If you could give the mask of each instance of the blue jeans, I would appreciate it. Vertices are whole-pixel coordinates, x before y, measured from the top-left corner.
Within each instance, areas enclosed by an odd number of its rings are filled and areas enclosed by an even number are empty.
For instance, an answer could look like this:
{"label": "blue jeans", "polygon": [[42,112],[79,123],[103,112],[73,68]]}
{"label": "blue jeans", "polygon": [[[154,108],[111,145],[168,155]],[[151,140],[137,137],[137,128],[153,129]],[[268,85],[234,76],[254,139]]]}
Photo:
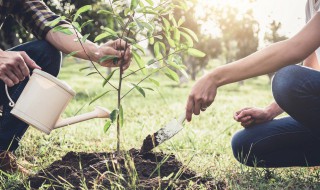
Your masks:
{"label": "blue jeans", "polygon": [[[9,101],[6,95],[5,91],[4,82],[0,80],[0,104],[3,105],[3,113],[1,118],[0,116],[0,150],[8,150],[13,151],[17,149],[20,140],[27,129],[29,125],[25,123],[14,117],[10,112],[12,108],[9,105]],[[42,68],[42,70],[52,75],[57,76],[59,72],[61,65],[61,53],[46,41],[35,41],[23,44],[6,51],[25,51],[29,56],[32,59]],[[27,78],[23,81],[13,87],[9,88],[9,93],[14,102],[16,102],[23,90],[28,80]]]}
{"label": "blue jeans", "polygon": [[302,66],[292,65],[279,70],[276,74],[272,82],[272,90],[274,98],[280,107],[289,114],[289,117],[278,119],[241,130],[234,135],[232,141],[232,147],[235,158],[244,165],[255,167],[276,167],[305,166],[320,166],[320,76],[320,72]]}

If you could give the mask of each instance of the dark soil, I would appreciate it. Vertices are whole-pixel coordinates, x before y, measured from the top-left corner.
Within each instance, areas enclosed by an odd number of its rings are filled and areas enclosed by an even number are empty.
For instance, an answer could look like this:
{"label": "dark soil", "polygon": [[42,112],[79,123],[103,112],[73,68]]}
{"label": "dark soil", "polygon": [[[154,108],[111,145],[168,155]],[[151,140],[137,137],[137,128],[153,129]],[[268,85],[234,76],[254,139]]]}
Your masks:
{"label": "dark soil", "polygon": [[147,190],[158,189],[185,189],[191,185],[191,189],[199,189],[200,187],[208,189],[226,189],[225,183],[216,181],[211,178],[202,178],[193,171],[183,166],[183,164],[176,159],[174,155],[169,155],[162,153],[148,153],[141,155],[138,150],[133,149],[122,156],[115,156],[115,153],[81,153],[69,152],[60,160],[54,162],[47,168],[38,172],[37,174],[29,178],[31,188],[36,189],[42,186],[48,189],[81,189],[85,188],[90,189],[120,189],[143,189]]}

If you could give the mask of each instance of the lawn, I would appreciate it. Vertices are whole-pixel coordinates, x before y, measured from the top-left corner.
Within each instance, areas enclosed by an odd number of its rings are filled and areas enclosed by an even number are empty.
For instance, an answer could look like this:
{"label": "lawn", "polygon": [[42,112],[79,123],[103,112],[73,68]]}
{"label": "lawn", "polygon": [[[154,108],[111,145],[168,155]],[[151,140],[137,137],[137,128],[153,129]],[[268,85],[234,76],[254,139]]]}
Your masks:
{"label": "lawn", "polygon": [[[236,84],[229,85],[220,89],[215,102],[209,109],[198,117],[194,117],[192,122],[185,125],[185,129],[169,141],[156,148],[155,151],[162,151],[175,154],[180,161],[203,176],[213,177],[218,181],[224,181],[229,189],[320,189],[319,170],[314,168],[273,169],[269,170],[250,168],[241,165],[233,158],[230,143],[233,134],[242,127],[232,119],[233,112],[246,106],[254,106],[263,107],[272,101],[269,82],[267,77],[263,77],[247,80],[243,86]],[[103,131],[104,119],[95,119],[53,131],[50,135],[46,135],[30,127],[21,142],[21,146],[16,153],[20,163],[35,172],[47,166],[70,151],[83,152],[113,152],[116,147],[116,132],[115,127],[111,127],[106,133]],[[148,134],[153,133],[174,117],[178,117],[184,110],[187,97],[193,82],[179,86],[163,75],[157,75],[153,77],[161,82],[161,87],[156,87],[148,81],[141,86],[153,87],[155,91],[147,91],[146,99],[136,90],[124,100],[123,105],[125,120],[121,135],[122,141],[121,146],[124,151],[133,148],[140,148],[143,140]],[[116,93],[112,92],[90,105],[87,104],[98,95],[112,88],[102,88],[102,82],[98,75],[85,76],[92,71],[78,72],[80,68],[87,66],[87,63],[70,64],[70,59],[62,68],[59,78],[65,81],[73,87],[77,94],[66,110],[62,117],[73,116],[83,107],[80,113],[92,110],[96,106],[102,106],[111,110],[116,107]],[[8,176],[0,175],[0,188],[6,189],[10,186],[19,182],[28,183],[22,176],[16,175]],[[140,79],[136,76],[132,76],[129,82],[136,82]],[[112,79],[112,83],[116,84],[116,79]],[[125,85],[125,92],[130,88]]]}

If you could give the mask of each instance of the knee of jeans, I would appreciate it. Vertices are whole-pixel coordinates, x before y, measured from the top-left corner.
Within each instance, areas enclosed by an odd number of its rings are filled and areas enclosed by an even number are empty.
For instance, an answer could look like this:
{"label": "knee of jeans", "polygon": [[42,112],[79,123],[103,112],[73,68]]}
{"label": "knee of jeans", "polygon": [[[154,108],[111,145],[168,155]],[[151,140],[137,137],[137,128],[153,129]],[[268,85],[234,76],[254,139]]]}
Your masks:
{"label": "knee of jeans", "polygon": [[48,42],[43,40],[44,41],[40,41],[41,43],[40,45],[43,53],[43,57],[42,55],[43,61],[47,61],[47,65],[42,69],[47,72],[54,76],[57,76],[59,72],[61,67],[62,57],[62,53]]}
{"label": "knee of jeans", "polygon": [[297,93],[299,90],[299,85],[300,77],[303,77],[300,73],[301,66],[293,65],[282,68],[275,75],[272,81],[272,90],[274,98],[279,105],[283,108],[294,98],[296,97]]}
{"label": "knee of jeans", "polygon": [[232,138],[231,143],[233,154],[236,160],[242,164],[249,166],[253,166],[253,160],[252,146],[253,143],[248,138],[245,130],[240,130],[242,131],[238,131]]}

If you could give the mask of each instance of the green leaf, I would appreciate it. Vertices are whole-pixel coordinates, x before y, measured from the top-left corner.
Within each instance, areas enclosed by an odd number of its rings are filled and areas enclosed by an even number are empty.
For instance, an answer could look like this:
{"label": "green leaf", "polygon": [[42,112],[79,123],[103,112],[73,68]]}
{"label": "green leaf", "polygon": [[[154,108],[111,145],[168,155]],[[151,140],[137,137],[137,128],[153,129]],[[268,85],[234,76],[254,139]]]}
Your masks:
{"label": "green leaf", "polygon": [[137,7],[139,3],[139,0],[131,0],[130,10],[131,8],[131,10],[135,10]]}
{"label": "green leaf", "polygon": [[119,111],[120,110],[117,109],[113,110],[110,114],[110,118],[112,123],[114,123],[116,121]]}
{"label": "green leaf", "polygon": [[79,23],[77,22],[72,22],[72,25],[77,31],[81,32],[81,28]]}
{"label": "green leaf", "polygon": [[133,50],[132,49],[132,54],[135,61],[138,65],[141,70],[143,74],[146,74],[145,64],[143,60],[140,55]]}
{"label": "green leaf", "polygon": [[104,32],[105,30],[107,34],[108,33],[113,36],[116,37],[118,37],[117,32],[116,32],[110,28],[105,27],[104,29],[103,27]]}
{"label": "green leaf", "polygon": [[66,58],[71,57],[77,54],[79,51],[74,51],[66,55]]}
{"label": "green leaf", "polygon": [[79,69],[80,72],[87,69],[91,69],[93,67],[89,66],[88,67],[84,67]]}
{"label": "green leaf", "polygon": [[166,36],[168,42],[171,47],[176,47],[175,42],[168,36]]}
{"label": "green leaf", "polygon": [[94,42],[96,42],[108,37],[112,35],[107,32],[104,33],[102,33],[97,36],[96,37],[94,40]]}
{"label": "green leaf", "polygon": [[165,75],[172,80],[177,82],[181,82],[180,81],[178,74],[172,70],[168,68],[167,68],[165,72]]}
{"label": "green leaf", "polygon": [[73,33],[70,29],[70,28],[63,26],[59,26],[61,25],[54,27],[53,32],[60,32],[68,35],[72,35]]}
{"label": "green leaf", "polygon": [[110,91],[111,90],[107,91],[99,95],[92,100],[91,101],[89,104],[90,105],[102,97],[110,92]]}
{"label": "green leaf", "polygon": [[180,39],[180,31],[176,28],[174,28],[174,40],[178,41],[179,43]]}
{"label": "green leaf", "polygon": [[149,39],[149,43],[152,45],[153,45],[155,40],[154,41],[154,37],[150,37]]}
{"label": "green leaf", "polygon": [[83,36],[81,40],[84,44],[85,43],[87,39],[90,35],[91,34],[87,34]]}
{"label": "green leaf", "polygon": [[49,22],[48,26],[55,27],[56,27],[57,24],[62,20],[66,19],[66,17],[62,16],[64,17],[59,17],[55,19],[54,20]]}
{"label": "green leaf", "polygon": [[84,6],[80,8],[79,8],[74,17],[73,21],[76,21],[81,14],[90,10],[92,10],[92,6],[90,5],[86,5]]}
{"label": "green leaf", "polygon": [[139,51],[145,55],[145,51],[143,47],[138,44],[133,44],[132,46],[139,50],[141,50]]}
{"label": "green leaf", "polygon": [[[120,57],[111,55],[105,55],[107,56],[102,56],[104,57],[100,58],[99,63],[102,63],[106,61],[111,60],[117,59]],[[118,60],[114,60],[116,61]]]}
{"label": "green leaf", "polygon": [[123,110],[122,105],[120,105],[119,114],[119,123],[122,128],[124,121],[123,117],[124,118],[123,116],[124,114],[123,115]]}
{"label": "green leaf", "polygon": [[142,87],[142,88],[148,90],[153,91],[155,90],[149,87]]}
{"label": "green leaf", "polygon": [[153,6],[154,5],[153,0],[145,0],[149,5]]}
{"label": "green leaf", "polygon": [[146,97],[145,92],[141,87],[135,84],[131,83],[134,87],[134,88],[140,92],[140,94],[144,96],[145,97]]}
{"label": "green leaf", "polygon": [[104,87],[109,81],[112,77],[114,74],[116,70],[113,70],[105,79],[102,86]]}
{"label": "green leaf", "polygon": [[162,17],[162,20],[164,24],[165,31],[169,31],[170,29],[170,23],[166,18]]}
{"label": "green leaf", "polygon": [[179,19],[178,23],[178,27],[179,27],[185,22],[185,18],[183,17]]}
{"label": "green leaf", "polygon": [[111,120],[109,119],[107,119],[105,124],[104,127],[104,131],[105,133],[110,129],[111,125]]}
{"label": "green leaf", "polygon": [[93,22],[93,20],[89,20],[85,22],[81,25],[81,28],[83,28],[89,24]]}
{"label": "green leaf", "polygon": [[203,52],[194,48],[188,48],[187,52],[188,52],[189,55],[196,57],[200,57],[201,58],[206,56],[207,55]]}
{"label": "green leaf", "polygon": [[113,15],[113,12],[112,12],[108,10],[100,10],[96,13],[100,14],[109,15]]}
{"label": "green leaf", "polygon": [[186,43],[188,47],[193,47],[194,43],[193,44],[193,40],[187,33],[181,32],[181,35],[186,39]]}
{"label": "green leaf", "polygon": [[197,42],[199,42],[199,40],[197,36],[193,31],[189,29],[184,27],[179,27],[182,29],[186,31],[189,35],[193,37],[193,39]]}
{"label": "green leaf", "polygon": [[160,85],[160,84],[157,80],[150,78],[148,79],[154,84],[159,87]]}
{"label": "green leaf", "polygon": [[99,72],[94,71],[96,72],[91,72],[86,75],[87,76],[94,75],[92,74],[97,74]]}
{"label": "green leaf", "polygon": [[154,45],[154,53],[156,58],[159,59],[160,50],[160,46],[159,42],[156,42]]}

